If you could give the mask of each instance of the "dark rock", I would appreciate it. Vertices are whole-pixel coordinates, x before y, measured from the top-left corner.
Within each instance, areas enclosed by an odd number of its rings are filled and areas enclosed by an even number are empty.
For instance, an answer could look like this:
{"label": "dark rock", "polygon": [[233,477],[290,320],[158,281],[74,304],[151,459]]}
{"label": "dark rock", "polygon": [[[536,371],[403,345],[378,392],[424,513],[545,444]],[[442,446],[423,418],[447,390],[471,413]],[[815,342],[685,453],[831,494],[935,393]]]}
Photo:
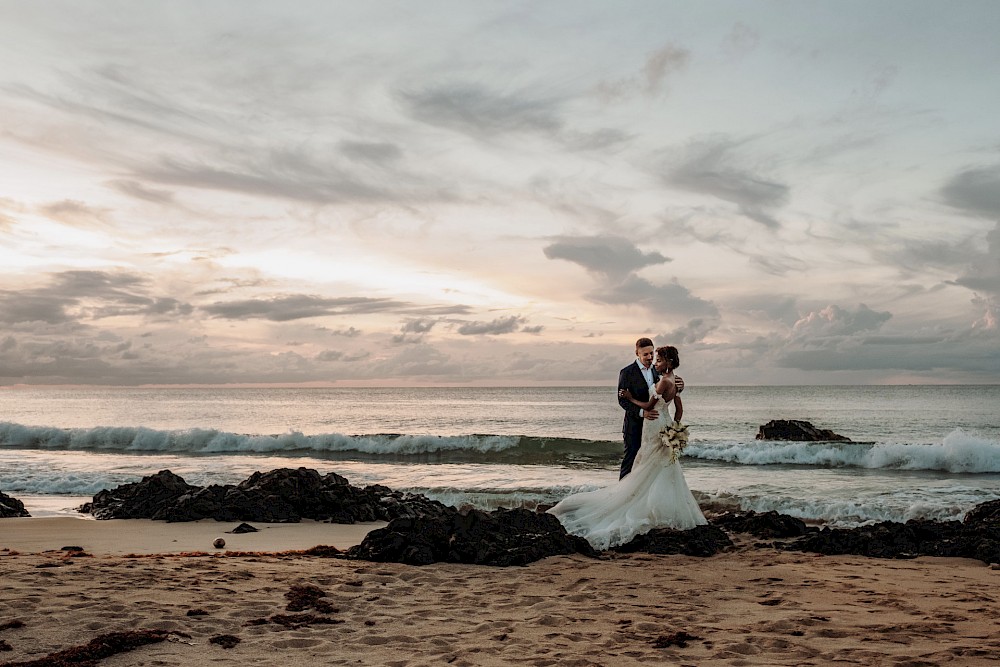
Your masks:
{"label": "dark rock", "polygon": [[1000,526],[1000,499],[980,504],[968,512],[963,522],[967,526],[977,526],[981,527]]}
{"label": "dark rock", "polygon": [[192,486],[169,471],[162,471],[139,482],[102,491],[80,509],[100,519],[123,518],[143,518],[180,522],[213,518],[219,521],[250,521],[276,523],[295,523],[303,518],[338,523],[351,523],[381,520],[386,521],[401,517],[442,516],[447,508],[442,504],[418,495],[395,492],[383,486],[372,486],[362,489],[351,486],[345,478],[333,472],[322,476],[313,469],[275,469],[266,473],[258,472],[237,485]]}
{"label": "dark rock", "polygon": [[801,420],[774,420],[760,426],[755,439],[762,440],[815,441],[834,441],[851,442],[850,438],[835,433],[829,430],[815,428],[810,422]]}
{"label": "dark rock", "polygon": [[0,518],[15,518],[30,517],[30,514],[26,511],[22,502],[1,492],[0,493]]}
{"label": "dark rock", "polygon": [[849,529],[833,529],[827,528],[784,545],[774,545],[789,550],[813,552],[831,555],[850,554],[882,558],[910,558],[920,556],[959,557],[978,559],[988,563],[1000,561],[1000,525],[967,524],[956,521],[944,521],[912,520],[906,523],[886,522]]}
{"label": "dark rock", "polygon": [[614,548],[617,552],[628,553],[641,552],[655,554],[679,554],[703,557],[711,556],[734,545],[725,532],[716,526],[706,525],[687,530],[675,530],[667,528],[654,529],[645,534],[635,537],[631,542]]}
{"label": "dark rock", "polygon": [[452,509],[443,516],[404,517],[393,520],[384,528],[371,531],[361,543],[347,551],[347,558],[384,562],[397,562],[414,565],[446,562],[502,566],[523,565],[549,556],[578,553],[593,557],[598,554],[584,539],[568,534],[555,516],[522,509],[498,509],[491,513],[475,510],[462,513]]}
{"label": "dark rock", "polygon": [[80,512],[91,514],[97,519],[156,518],[157,513],[197,487],[189,485],[180,477],[166,469],[153,475],[145,477],[139,482],[122,485],[113,490],[102,490],[95,495],[92,502],[86,503],[79,508]]}
{"label": "dark rock", "polygon": [[225,649],[229,649],[233,648],[241,642],[240,638],[233,635],[217,635],[209,638],[209,643],[218,645]]}
{"label": "dark rock", "polygon": [[750,511],[739,513],[727,513],[712,519],[711,523],[724,528],[730,532],[751,534],[760,538],[779,538],[796,537],[804,535],[810,530],[802,520],[773,511],[762,513]]}
{"label": "dark rock", "polygon": [[226,531],[232,534],[241,534],[259,532],[259,529],[249,524],[245,523],[242,523],[231,531]]}

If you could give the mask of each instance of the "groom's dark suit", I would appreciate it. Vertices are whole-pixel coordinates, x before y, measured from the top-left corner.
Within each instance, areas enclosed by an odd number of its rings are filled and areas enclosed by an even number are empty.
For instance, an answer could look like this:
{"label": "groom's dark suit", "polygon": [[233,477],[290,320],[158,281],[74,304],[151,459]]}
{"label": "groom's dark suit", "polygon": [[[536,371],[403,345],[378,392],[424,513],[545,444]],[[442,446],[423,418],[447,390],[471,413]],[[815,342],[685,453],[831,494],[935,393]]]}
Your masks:
{"label": "groom's dark suit", "polygon": [[[644,417],[640,416],[640,408],[627,399],[619,395],[618,402],[625,411],[623,427],[624,454],[620,471],[620,479],[631,472],[634,460],[640,448],[643,427]],[[633,362],[620,371],[617,390],[628,389],[632,396],[639,401],[649,401],[649,388],[637,362]],[[654,383],[660,378],[652,364],[651,369]]]}

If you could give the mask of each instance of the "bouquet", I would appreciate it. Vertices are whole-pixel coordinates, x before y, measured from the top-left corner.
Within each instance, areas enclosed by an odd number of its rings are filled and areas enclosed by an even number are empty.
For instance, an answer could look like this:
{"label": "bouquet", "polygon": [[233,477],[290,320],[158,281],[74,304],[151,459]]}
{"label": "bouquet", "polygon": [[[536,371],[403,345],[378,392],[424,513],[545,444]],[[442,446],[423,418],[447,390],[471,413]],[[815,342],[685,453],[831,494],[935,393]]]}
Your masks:
{"label": "bouquet", "polygon": [[663,446],[669,449],[671,463],[676,462],[688,443],[688,427],[674,420],[671,424],[663,428],[659,433],[660,439]]}

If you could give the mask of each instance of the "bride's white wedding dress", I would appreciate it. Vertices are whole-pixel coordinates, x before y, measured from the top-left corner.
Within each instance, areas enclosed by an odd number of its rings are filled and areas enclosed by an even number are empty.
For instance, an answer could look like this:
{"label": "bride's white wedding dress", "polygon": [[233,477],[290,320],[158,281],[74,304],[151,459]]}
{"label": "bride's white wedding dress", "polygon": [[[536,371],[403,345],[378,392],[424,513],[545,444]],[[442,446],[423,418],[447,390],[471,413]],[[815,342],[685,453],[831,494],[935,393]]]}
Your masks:
{"label": "bride's white wedding dress", "polygon": [[689,529],[707,522],[687,485],[679,461],[671,461],[671,450],[660,442],[659,431],[671,422],[662,396],[653,407],[660,413],[656,420],[645,420],[640,449],[630,474],[608,487],[569,496],[548,511],[557,517],[569,533],[585,537],[598,551],[630,542],[635,537],[656,528]]}

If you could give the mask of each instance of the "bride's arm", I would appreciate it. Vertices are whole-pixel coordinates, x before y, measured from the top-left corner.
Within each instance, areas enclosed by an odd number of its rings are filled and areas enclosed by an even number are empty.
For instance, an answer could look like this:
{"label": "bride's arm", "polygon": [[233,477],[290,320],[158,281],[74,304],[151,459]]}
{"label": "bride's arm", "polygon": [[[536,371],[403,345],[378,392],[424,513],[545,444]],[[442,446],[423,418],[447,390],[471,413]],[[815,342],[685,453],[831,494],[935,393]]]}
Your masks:
{"label": "bride's arm", "polygon": [[633,397],[628,389],[622,389],[620,392],[620,396],[624,398],[640,408],[646,410],[650,410],[655,404],[657,399],[655,395],[648,402],[642,402]]}

